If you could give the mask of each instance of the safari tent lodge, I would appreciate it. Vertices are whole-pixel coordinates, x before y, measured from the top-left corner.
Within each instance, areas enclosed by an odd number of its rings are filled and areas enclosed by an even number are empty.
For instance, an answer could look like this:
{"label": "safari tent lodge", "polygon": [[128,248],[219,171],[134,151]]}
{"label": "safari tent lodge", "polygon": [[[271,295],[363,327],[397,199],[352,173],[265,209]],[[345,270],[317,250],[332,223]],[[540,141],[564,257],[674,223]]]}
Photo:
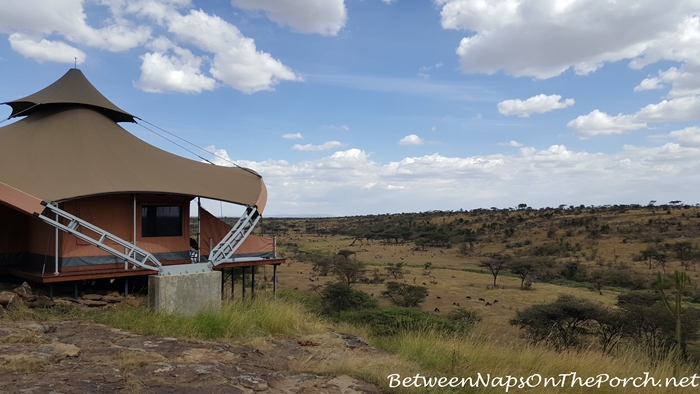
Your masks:
{"label": "safari tent lodge", "polygon": [[[138,118],[116,106],[101,94],[78,69],[70,69],[65,75],[44,89],[23,98],[3,103],[12,107],[10,117],[19,119],[0,128],[0,272],[38,283],[49,283],[189,272],[190,268],[211,269],[273,265],[275,269],[284,260],[275,258],[274,239],[251,235],[265,207],[267,192],[262,176],[247,168],[218,166],[181,157],[147,144],[119,126],[120,122],[136,122]],[[245,207],[245,212],[234,226],[226,224],[199,206],[199,212],[190,212],[190,202],[199,197],[233,203]],[[198,217],[196,238],[190,236],[190,215]]]}

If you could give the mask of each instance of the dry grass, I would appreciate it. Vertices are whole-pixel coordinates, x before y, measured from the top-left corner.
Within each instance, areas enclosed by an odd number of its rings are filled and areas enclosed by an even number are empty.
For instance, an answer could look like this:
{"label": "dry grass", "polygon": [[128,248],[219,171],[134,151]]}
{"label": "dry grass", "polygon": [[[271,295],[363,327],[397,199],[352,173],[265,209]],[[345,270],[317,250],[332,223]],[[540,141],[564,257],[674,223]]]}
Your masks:
{"label": "dry grass", "polygon": [[100,311],[91,315],[96,321],[143,334],[169,336],[181,338],[226,340],[245,339],[275,335],[298,336],[321,332],[328,328],[328,324],[308,310],[301,304],[280,299],[276,301],[269,297],[258,296],[253,300],[237,300],[223,303],[221,310],[216,312],[202,312],[194,316],[184,316],[155,313],[143,307],[111,311]]}
{"label": "dry grass", "polygon": [[2,337],[0,337],[0,344],[33,344],[46,343],[49,341],[39,333],[35,332],[28,332],[26,333],[18,334],[14,334]]}
{"label": "dry grass", "polygon": [[46,359],[29,356],[24,356],[7,360],[5,363],[0,363],[0,371],[5,372],[16,372],[26,374],[36,373],[43,371],[46,366],[51,363]]}
{"label": "dry grass", "polygon": [[124,350],[119,352],[113,357],[112,361],[116,367],[124,374],[130,373],[137,369],[153,363],[161,362],[166,360],[166,358],[158,353],[140,351]]}

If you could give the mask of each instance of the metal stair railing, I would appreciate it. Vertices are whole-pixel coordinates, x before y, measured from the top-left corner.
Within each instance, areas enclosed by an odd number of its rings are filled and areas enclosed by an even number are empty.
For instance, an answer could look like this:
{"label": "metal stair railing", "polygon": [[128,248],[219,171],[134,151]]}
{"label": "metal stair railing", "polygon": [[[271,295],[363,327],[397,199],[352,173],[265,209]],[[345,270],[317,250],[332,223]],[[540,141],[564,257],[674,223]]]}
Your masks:
{"label": "metal stair railing", "polygon": [[231,259],[233,255],[247,237],[252,231],[260,219],[260,215],[255,207],[248,207],[244,213],[239,219],[226,236],[210,251],[209,262],[215,266],[227,260]]}
{"label": "metal stair railing", "polygon": [[[41,204],[57,216],[54,220],[42,214],[37,213],[33,214],[48,224],[72,235],[96,247],[122,259],[131,264],[142,268],[156,271],[160,271],[162,266],[160,262],[150,253],[96,226],[67,212],[60,209],[54,204],[45,202]],[[105,244],[105,241],[111,241],[125,248],[123,253]],[[77,230],[82,227],[96,234],[98,238],[96,239]],[[68,221],[67,225],[61,223],[59,217]]]}

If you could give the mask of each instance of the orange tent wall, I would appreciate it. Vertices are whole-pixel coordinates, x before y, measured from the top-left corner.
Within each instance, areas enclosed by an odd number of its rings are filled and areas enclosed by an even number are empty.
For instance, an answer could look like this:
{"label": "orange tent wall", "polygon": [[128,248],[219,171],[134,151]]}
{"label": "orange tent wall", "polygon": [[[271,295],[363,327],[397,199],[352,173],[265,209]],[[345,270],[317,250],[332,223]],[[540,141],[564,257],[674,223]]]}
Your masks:
{"label": "orange tent wall", "polygon": [[17,261],[21,255],[27,252],[28,248],[27,236],[28,220],[29,217],[27,215],[7,206],[0,204],[0,262],[8,262]]}
{"label": "orange tent wall", "polygon": [[25,213],[5,205],[0,205],[0,264],[5,267],[10,266],[21,266],[35,270],[40,270],[44,268],[54,270],[55,257],[55,229],[38,219]]}
{"label": "orange tent wall", "polygon": [[[199,211],[200,219],[200,238],[201,240],[200,251],[202,255],[207,256],[210,254],[209,242],[210,237],[212,246],[216,246],[221,239],[230,231],[232,227],[220,220],[204,209],[200,207]],[[245,256],[266,257],[274,257],[274,238],[256,236],[251,234],[236,251],[234,255],[241,257]]]}
{"label": "orange tent wall", "polygon": [[[190,197],[181,196],[144,194],[136,196],[136,245],[154,254],[164,264],[189,262],[189,207]],[[129,242],[134,242],[134,195],[125,194],[89,197],[70,201],[63,204],[63,209]],[[123,262],[103,251],[81,240],[69,235],[62,235],[61,254],[64,270],[72,270],[81,269],[85,266],[100,265],[102,269],[105,265],[113,266],[123,266]],[[177,205],[181,207],[182,219],[182,235],[170,237],[142,237],[141,218],[141,208],[146,205],[162,206],[167,205]],[[94,236],[89,230],[81,229],[83,233]]]}

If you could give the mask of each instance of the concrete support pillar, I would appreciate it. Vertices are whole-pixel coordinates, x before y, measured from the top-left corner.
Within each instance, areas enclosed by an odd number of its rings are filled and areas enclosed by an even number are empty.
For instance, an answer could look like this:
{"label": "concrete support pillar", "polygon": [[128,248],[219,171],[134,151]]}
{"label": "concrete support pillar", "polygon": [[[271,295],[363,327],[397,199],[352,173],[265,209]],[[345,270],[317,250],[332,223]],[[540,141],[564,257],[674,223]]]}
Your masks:
{"label": "concrete support pillar", "polygon": [[222,271],[204,272],[161,276],[153,275],[149,276],[149,307],[157,312],[172,313],[187,315],[194,315],[203,310],[219,310],[221,306],[221,290],[220,286]]}

